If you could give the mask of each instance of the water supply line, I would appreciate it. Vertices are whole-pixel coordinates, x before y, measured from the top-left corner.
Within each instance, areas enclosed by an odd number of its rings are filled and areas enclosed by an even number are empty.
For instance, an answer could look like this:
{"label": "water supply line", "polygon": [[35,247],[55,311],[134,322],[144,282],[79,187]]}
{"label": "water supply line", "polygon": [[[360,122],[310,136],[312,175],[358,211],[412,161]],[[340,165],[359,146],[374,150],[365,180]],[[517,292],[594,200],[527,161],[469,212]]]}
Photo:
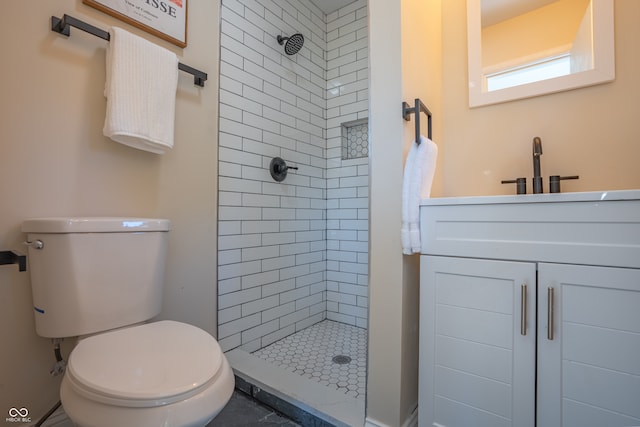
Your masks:
{"label": "water supply line", "polygon": [[[64,373],[66,369],[66,362],[63,358],[61,352],[60,344],[61,344],[64,338],[53,338],[52,342],[54,346],[54,353],[56,361],[52,367],[49,372],[53,376],[58,376]],[[47,419],[61,406],[61,402],[59,399],[55,405],[40,418],[36,424],[34,424],[34,427],[38,427],[42,426]]]}
{"label": "water supply line", "polygon": [[36,424],[34,424],[34,427],[40,427],[61,405],[61,401],[59,400],[44,416],[40,418]]}
{"label": "water supply line", "polygon": [[60,344],[63,340],[63,338],[53,338],[52,342],[54,346],[54,352],[56,361],[52,367],[49,372],[53,376],[58,376],[65,373],[66,367],[66,361],[62,357],[60,348]]}

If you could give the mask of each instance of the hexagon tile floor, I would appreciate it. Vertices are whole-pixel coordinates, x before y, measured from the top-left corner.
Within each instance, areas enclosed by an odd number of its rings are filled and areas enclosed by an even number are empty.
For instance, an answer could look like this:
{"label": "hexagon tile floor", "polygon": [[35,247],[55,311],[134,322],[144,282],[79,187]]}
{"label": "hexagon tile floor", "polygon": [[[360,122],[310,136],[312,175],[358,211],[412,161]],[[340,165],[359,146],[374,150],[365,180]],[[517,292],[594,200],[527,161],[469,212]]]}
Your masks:
{"label": "hexagon tile floor", "polygon": [[349,396],[364,400],[366,389],[366,367],[367,333],[365,329],[329,320],[325,320],[282,339],[253,353],[255,356],[331,388],[343,392]]}

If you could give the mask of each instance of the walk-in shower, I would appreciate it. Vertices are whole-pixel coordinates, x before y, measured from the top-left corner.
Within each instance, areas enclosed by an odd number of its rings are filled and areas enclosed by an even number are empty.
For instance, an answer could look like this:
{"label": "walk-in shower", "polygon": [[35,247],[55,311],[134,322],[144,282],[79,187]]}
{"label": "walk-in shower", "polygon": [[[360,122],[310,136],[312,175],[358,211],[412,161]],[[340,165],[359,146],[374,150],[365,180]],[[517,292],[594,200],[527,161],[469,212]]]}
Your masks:
{"label": "walk-in shower", "polygon": [[[277,1],[222,0],[218,191],[218,340],[232,362],[254,360],[254,366],[271,366],[260,371],[294,373],[327,390],[341,393],[345,402],[351,398],[364,413],[368,303],[368,37],[366,0],[346,1],[344,7],[326,14],[307,0],[290,0],[285,11]],[[275,181],[271,172],[274,157],[291,166],[285,180]],[[351,337],[338,343],[337,336]]]}

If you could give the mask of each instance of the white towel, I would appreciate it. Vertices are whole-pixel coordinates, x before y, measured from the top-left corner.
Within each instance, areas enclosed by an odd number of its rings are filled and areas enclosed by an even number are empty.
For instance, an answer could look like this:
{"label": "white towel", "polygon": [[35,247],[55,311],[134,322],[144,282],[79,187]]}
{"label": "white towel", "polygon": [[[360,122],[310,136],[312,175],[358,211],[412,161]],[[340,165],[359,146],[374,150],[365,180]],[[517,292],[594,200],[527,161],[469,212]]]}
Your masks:
{"label": "white towel", "polygon": [[415,158],[418,148],[418,144],[412,143],[405,162],[402,193],[402,218],[401,239],[402,249],[404,254],[412,254],[409,227],[409,214],[410,190],[412,179],[415,175],[414,171],[415,169]]}
{"label": "white towel", "polygon": [[178,60],[175,54],[143,38],[137,36],[117,27],[111,27],[110,32],[110,42],[107,49],[105,97],[107,97],[107,110],[103,134],[115,141],[139,149],[161,154],[168,148],[172,148],[174,141],[175,100],[178,77]]}
{"label": "white towel", "polygon": [[420,200],[430,197],[431,189],[436,166],[438,148],[434,142],[427,138],[420,136],[421,143],[412,145],[406,161],[403,182],[403,189],[402,224],[401,235],[403,254],[419,253],[421,249],[420,238],[419,210]]}

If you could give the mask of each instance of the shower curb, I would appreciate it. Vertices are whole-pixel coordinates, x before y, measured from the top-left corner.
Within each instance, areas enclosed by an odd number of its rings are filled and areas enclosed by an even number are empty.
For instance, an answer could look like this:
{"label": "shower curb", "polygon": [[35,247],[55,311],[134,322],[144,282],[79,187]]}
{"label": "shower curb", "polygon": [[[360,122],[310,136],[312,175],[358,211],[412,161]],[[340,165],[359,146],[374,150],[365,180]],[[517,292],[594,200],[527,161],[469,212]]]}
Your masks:
{"label": "shower curb", "polygon": [[322,419],[267,391],[258,386],[252,384],[238,375],[235,376],[236,384],[236,390],[246,394],[254,399],[278,412],[304,427],[337,427],[337,426]]}
{"label": "shower curb", "polygon": [[306,427],[351,427],[364,424],[365,402],[331,389],[279,367],[271,364],[241,349],[234,349],[225,354],[234,371],[236,378],[236,388],[240,391],[284,414],[288,417]]}

